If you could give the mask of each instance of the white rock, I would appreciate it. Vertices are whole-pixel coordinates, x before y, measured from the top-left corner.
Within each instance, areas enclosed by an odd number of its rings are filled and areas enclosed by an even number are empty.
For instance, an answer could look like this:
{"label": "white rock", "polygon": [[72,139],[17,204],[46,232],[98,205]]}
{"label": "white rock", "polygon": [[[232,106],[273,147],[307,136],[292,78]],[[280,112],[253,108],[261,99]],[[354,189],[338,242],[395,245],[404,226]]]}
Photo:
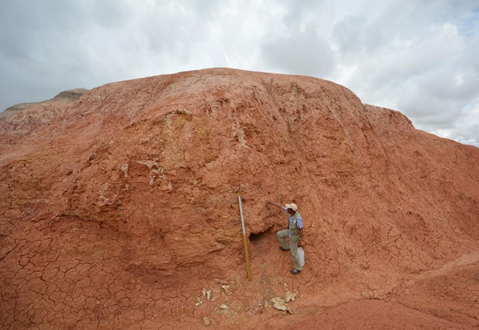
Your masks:
{"label": "white rock", "polygon": [[297,295],[290,292],[291,291],[286,291],[285,298],[285,300],[286,302],[295,301],[296,296]]}
{"label": "white rock", "polygon": [[288,307],[286,303],[283,299],[279,297],[276,297],[271,299],[271,303],[273,304],[273,307],[279,310],[284,311],[288,311]]}
{"label": "white rock", "polygon": [[223,285],[221,286],[224,291],[229,295],[231,295],[233,293],[230,289],[230,286],[228,285]]}
{"label": "white rock", "polygon": [[205,326],[209,326],[211,324],[211,320],[207,317],[205,317],[207,316],[203,317],[203,322]]}

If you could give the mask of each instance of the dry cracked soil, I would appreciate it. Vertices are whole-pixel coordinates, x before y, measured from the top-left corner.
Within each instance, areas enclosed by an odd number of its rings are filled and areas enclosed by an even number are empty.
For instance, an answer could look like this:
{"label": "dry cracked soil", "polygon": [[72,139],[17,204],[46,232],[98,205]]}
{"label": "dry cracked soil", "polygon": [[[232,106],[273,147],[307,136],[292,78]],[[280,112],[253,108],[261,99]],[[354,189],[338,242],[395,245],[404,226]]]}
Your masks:
{"label": "dry cracked soil", "polygon": [[[415,129],[408,118],[396,111],[364,104],[353,92],[332,82],[303,76],[282,75],[226,69],[209,69],[107,84],[61,102],[46,101],[27,105],[0,117],[0,329],[165,329],[478,329],[479,323],[479,149],[444,139]],[[303,272],[295,277],[288,272],[293,267],[290,254],[279,250],[275,232],[288,226],[285,213],[267,204],[268,199],[281,204],[296,202],[304,219],[302,243],[307,257]],[[242,196],[253,278],[247,281],[237,196]],[[286,303],[289,311],[276,310],[272,298],[296,298]]]}

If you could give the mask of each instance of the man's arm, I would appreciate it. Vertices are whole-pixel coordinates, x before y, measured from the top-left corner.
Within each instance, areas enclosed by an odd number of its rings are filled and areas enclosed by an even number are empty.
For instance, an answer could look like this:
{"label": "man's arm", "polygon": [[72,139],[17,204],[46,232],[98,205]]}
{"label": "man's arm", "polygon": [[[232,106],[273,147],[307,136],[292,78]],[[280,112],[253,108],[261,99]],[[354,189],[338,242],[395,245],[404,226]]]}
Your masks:
{"label": "man's arm", "polygon": [[302,218],[300,215],[297,219],[297,226],[299,230],[299,236],[298,247],[302,247],[303,246],[302,242],[302,238],[303,234],[302,235],[303,229],[303,223]]}
{"label": "man's arm", "polygon": [[297,219],[297,226],[300,231],[303,229],[303,220],[301,216],[298,216]]}
{"label": "man's arm", "polygon": [[298,228],[300,233],[300,237],[302,236],[303,222],[303,220],[301,216],[298,216],[297,221],[297,228]]}
{"label": "man's arm", "polygon": [[270,202],[272,201],[267,201],[267,203],[282,209],[284,209],[284,207],[276,203]]}

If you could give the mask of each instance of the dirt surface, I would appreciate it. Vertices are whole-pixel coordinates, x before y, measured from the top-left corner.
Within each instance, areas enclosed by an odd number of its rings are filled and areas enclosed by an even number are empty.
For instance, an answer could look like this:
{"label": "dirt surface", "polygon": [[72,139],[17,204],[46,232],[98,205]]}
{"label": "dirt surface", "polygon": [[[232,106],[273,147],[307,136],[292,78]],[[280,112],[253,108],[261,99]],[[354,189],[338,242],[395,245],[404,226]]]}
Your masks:
{"label": "dirt surface", "polygon": [[[77,100],[89,90],[83,88],[79,88],[61,92],[53,98],[45,101],[37,102],[23,103],[12,106],[8,108],[4,111],[0,112],[0,121],[4,120],[8,122],[10,117],[24,110],[27,110],[13,120],[14,124],[22,121],[24,125],[25,123],[33,118],[42,120],[40,124],[45,124],[45,120],[59,116],[58,110],[66,110],[70,107],[61,106],[57,108],[56,103],[72,103]],[[37,123],[30,123],[36,128]],[[10,127],[10,133],[13,133],[12,127]],[[43,110],[38,111],[39,107]]]}
{"label": "dirt surface", "polygon": [[[479,327],[479,150],[414,129],[410,121],[397,111],[365,105],[349,90],[332,82],[301,76],[280,75],[225,69],[209,69],[114,83],[91,90],[74,102],[33,105],[0,121],[0,329],[273,329],[470,329]],[[280,251],[274,233],[288,225],[284,212],[267,205],[266,200],[282,203],[296,202],[304,219],[303,242],[307,262],[300,276],[291,275],[292,261],[289,253]],[[253,281],[247,281],[237,195],[242,195],[252,266]],[[290,312],[275,310],[271,299],[293,294],[296,300],[287,302]]]}

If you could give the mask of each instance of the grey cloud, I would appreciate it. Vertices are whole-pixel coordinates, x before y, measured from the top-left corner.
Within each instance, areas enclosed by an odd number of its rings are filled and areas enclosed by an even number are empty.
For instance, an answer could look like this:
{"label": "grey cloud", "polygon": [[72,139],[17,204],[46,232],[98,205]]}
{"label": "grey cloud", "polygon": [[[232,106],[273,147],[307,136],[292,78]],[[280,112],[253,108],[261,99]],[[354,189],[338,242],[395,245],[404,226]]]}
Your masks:
{"label": "grey cloud", "polygon": [[381,44],[377,39],[377,35],[382,30],[375,30],[373,34],[368,31],[367,27],[368,23],[365,17],[357,16],[349,16],[339,23],[335,25],[335,27],[332,33],[332,39],[344,55],[353,54],[359,51],[372,51]]}
{"label": "grey cloud", "polygon": [[[438,17],[444,16],[444,9],[434,6],[404,4],[405,10],[394,15],[390,11],[397,6],[393,3],[375,19],[369,20],[363,17],[348,17],[336,25],[332,36],[341,51],[342,60],[358,67],[347,83],[348,87],[357,92],[365,102],[381,105],[386,99],[391,104],[383,105],[395,107],[411,118],[415,124],[433,129],[452,127],[461,115],[461,110],[478,97],[479,73],[477,69],[477,60],[472,59],[477,55],[474,45],[478,42],[462,37],[457,31],[457,26],[465,15],[463,7],[451,9],[452,13],[442,22]],[[410,14],[414,23],[414,15],[425,13],[427,8],[431,11],[422,16],[424,20],[410,25],[404,30],[393,31],[408,21],[404,14]],[[382,27],[381,35],[377,36],[373,32]],[[384,17],[390,17],[390,22],[386,25]],[[374,45],[375,41],[382,44]],[[470,10],[470,5],[465,9]],[[461,81],[458,85],[458,77]]]}
{"label": "grey cloud", "polygon": [[2,75],[0,82],[0,111],[16,103],[47,99],[66,89],[78,87],[92,87],[92,83],[99,82],[94,72],[88,71],[89,67],[88,62],[92,59],[88,57],[86,43],[89,38],[85,37],[94,22],[91,13],[95,9],[95,5],[91,2],[41,1],[23,1],[21,2],[2,2],[0,6],[0,68]]}
{"label": "grey cloud", "polygon": [[391,0],[323,0],[267,0],[259,2],[252,0],[187,0],[183,1],[169,0],[141,1],[127,0],[41,0],[0,1],[0,110],[16,103],[50,98],[62,90],[79,87],[91,88],[109,82],[151,75],[215,66],[229,66],[244,69],[309,75],[328,79],[344,84],[356,93],[364,102],[398,109],[410,117],[415,125],[454,138],[461,136],[468,140],[479,137],[479,123],[472,119],[478,110],[469,110],[478,99],[479,70],[479,3],[475,0],[435,0],[413,1]]}
{"label": "grey cloud", "polygon": [[367,53],[388,50],[395,46],[395,43],[412,41],[418,38],[427,37],[428,29],[447,23],[453,23],[459,26],[471,21],[471,13],[475,8],[479,8],[479,4],[474,0],[468,1],[430,0],[417,2],[409,1],[394,0],[390,1],[367,1],[367,7],[374,9],[373,14],[367,11],[363,11],[353,15],[347,15],[341,20],[335,24],[331,35],[332,39],[344,55],[351,54],[356,57],[358,51],[363,51]]}
{"label": "grey cloud", "polygon": [[[207,32],[202,24],[214,13],[215,1],[208,2],[214,7],[201,6],[199,1],[192,0],[181,3],[174,1],[140,2],[124,0],[115,0],[96,1],[91,0],[77,1],[47,0],[40,1],[29,0],[20,2],[8,1],[0,1],[0,70],[2,74],[0,81],[0,111],[16,103],[48,99],[64,89],[82,87],[91,88],[108,82],[138,77],[140,72],[146,72],[149,65],[154,64],[150,69],[176,63],[187,63],[193,55],[192,50]],[[149,75],[157,74],[162,72],[150,72]]]}
{"label": "grey cloud", "polygon": [[309,75],[320,77],[325,77],[331,74],[335,68],[335,57],[327,41],[320,37],[315,30],[310,28],[305,31],[283,36],[267,41],[262,45],[261,50],[262,59],[265,65],[285,73]]}
{"label": "grey cloud", "polygon": [[[461,53],[468,49],[459,44],[455,46],[450,43],[427,44],[414,50],[402,50],[396,54],[392,54],[381,59],[374,58],[359,69],[355,77],[351,81],[358,91],[373,98],[382,97],[388,97],[396,101],[396,107],[407,115],[417,124],[423,124],[427,123],[432,127],[446,127],[453,124],[459,117],[461,110],[479,95],[477,88],[479,84],[479,72],[470,69],[472,62],[464,62]],[[373,101],[367,101],[371,103],[377,103]],[[461,82],[456,81],[460,78]]]}
{"label": "grey cloud", "polygon": [[295,0],[278,0],[277,3],[285,6],[286,11],[285,15],[283,19],[286,25],[290,29],[298,29],[307,19],[307,18],[312,16],[316,18],[316,20],[321,17],[323,17],[324,12],[329,11],[330,6],[326,1],[308,0],[303,0],[299,2]]}
{"label": "grey cloud", "polygon": [[413,119],[416,124],[427,125],[436,129],[448,127],[453,121],[457,119],[459,112],[468,102],[461,99],[448,99],[432,93],[427,89],[415,89],[401,96],[398,101],[398,108],[402,109],[403,112]]}

